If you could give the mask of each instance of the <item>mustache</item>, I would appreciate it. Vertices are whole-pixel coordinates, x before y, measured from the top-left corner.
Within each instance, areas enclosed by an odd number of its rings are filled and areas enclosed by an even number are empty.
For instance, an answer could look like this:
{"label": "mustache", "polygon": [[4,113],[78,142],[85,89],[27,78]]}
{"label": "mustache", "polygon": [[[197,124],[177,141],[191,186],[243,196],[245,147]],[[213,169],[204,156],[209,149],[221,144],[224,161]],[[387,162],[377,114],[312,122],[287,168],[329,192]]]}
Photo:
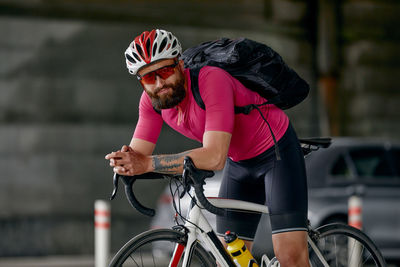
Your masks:
{"label": "mustache", "polygon": [[171,87],[170,85],[166,85],[160,88],[155,90],[154,94],[156,94],[156,95],[161,91],[168,88],[172,88]]}
{"label": "mustache", "polygon": [[159,88],[157,88],[152,92],[148,92],[150,96],[154,97],[155,98],[159,98],[158,93],[163,90],[165,89],[172,88],[173,88],[173,85],[169,84],[167,84]]}

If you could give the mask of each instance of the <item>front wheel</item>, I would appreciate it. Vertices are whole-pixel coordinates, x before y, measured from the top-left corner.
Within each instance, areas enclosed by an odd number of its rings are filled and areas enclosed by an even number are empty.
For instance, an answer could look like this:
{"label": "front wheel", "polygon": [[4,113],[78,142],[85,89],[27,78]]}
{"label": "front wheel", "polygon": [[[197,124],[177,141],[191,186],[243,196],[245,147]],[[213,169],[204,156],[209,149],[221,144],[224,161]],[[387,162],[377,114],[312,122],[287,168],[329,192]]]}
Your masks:
{"label": "front wheel", "polygon": [[[158,229],[145,232],[135,237],[123,246],[114,257],[109,265],[110,267],[129,266],[133,266],[137,267],[141,266],[181,266],[183,261],[184,253],[179,256],[173,255],[174,249],[177,245],[182,249],[186,247],[186,235],[181,232],[169,229]],[[193,251],[190,251],[191,255],[188,266],[195,267],[205,267],[216,266],[215,260],[210,255],[198,242],[193,247]],[[170,264],[173,259],[173,263],[170,265]]]}
{"label": "front wheel", "polygon": [[[311,232],[311,238],[317,246],[322,255],[329,266],[336,266],[340,267],[349,266],[377,266],[382,267],[386,266],[385,261],[379,250],[369,237],[367,236],[361,231],[353,227],[344,224],[334,223],[332,224],[324,225]],[[310,248],[310,254],[309,254],[311,265],[313,267],[325,266],[321,261],[315,251]]]}

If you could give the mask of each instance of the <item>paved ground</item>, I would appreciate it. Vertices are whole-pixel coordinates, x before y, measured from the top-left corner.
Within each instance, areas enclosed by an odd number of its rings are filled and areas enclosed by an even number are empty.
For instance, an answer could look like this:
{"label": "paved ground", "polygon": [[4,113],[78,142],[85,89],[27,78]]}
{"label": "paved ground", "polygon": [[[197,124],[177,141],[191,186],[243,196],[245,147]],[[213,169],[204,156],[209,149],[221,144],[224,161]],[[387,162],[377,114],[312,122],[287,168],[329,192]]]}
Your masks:
{"label": "paved ground", "polygon": [[0,267],[79,267],[94,267],[94,256],[91,255],[85,256],[78,255],[80,256],[60,256],[38,257],[32,258],[26,257],[28,258],[0,258]]}

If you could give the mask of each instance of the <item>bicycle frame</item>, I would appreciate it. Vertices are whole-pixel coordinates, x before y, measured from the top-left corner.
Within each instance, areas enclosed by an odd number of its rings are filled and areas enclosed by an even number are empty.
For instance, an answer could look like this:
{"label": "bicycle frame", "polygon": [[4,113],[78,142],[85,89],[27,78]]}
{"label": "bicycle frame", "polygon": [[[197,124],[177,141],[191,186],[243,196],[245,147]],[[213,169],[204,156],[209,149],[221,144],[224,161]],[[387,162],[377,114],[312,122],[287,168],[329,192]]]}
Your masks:
{"label": "bicycle frame", "polygon": [[[176,267],[184,251],[186,252],[184,256],[182,267],[188,266],[192,249],[196,241],[200,240],[216,259],[221,267],[236,267],[236,266],[229,254],[228,254],[201,210],[202,208],[195,204],[188,212],[188,219],[184,226],[188,230],[186,247],[184,249],[182,244],[178,244],[175,248],[173,256],[170,262],[170,267]],[[238,210],[257,212],[264,213],[268,213],[268,207],[263,205],[238,200],[215,198],[208,198],[211,204],[217,207]]]}
{"label": "bicycle frame", "polygon": [[[182,267],[188,266],[193,248],[197,240],[201,241],[214,257],[221,267],[235,267],[237,266],[233,261],[229,254],[228,254],[201,210],[203,208],[197,205],[194,205],[188,212],[188,219],[184,226],[187,231],[187,242],[185,247],[181,244],[177,244],[174,250],[173,256],[168,267],[176,267],[185,251]],[[256,212],[268,214],[269,211],[267,206],[249,202],[231,199],[213,198],[208,198],[209,202],[215,206],[221,208],[250,212]],[[313,250],[315,251],[322,264],[327,267],[329,266],[310,237],[308,235],[308,242]],[[270,259],[265,255],[267,261],[268,263]]]}

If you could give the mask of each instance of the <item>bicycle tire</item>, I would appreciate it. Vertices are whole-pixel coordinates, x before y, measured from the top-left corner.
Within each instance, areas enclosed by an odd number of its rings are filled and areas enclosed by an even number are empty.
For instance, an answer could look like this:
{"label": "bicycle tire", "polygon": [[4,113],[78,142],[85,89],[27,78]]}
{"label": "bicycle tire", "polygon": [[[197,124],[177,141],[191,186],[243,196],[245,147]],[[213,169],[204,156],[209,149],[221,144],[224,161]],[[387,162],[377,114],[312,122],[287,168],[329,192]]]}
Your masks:
{"label": "bicycle tire", "polygon": [[[327,262],[329,266],[337,266],[337,267],[354,265],[355,266],[375,266],[382,267],[386,266],[385,260],[377,247],[367,235],[358,229],[344,224],[334,223],[332,224],[325,225],[316,229],[311,237],[314,242]],[[310,248],[310,258],[311,266],[314,267],[324,266],[316,254],[314,250]],[[353,260],[352,264],[349,263]]]}
{"label": "bicycle tire", "polygon": [[[140,234],[128,241],[116,254],[111,261],[109,267],[132,266],[168,266],[169,262],[172,257],[173,249],[177,243],[182,244],[186,247],[186,236],[184,233],[170,229],[153,229]],[[212,256],[197,242],[193,247],[193,249],[189,266],[216,267],[216,262]],[[181,266],[182,263],[180,262],[178,266]],[[182,261],[183,257],[182,255],[181,261]]]}

